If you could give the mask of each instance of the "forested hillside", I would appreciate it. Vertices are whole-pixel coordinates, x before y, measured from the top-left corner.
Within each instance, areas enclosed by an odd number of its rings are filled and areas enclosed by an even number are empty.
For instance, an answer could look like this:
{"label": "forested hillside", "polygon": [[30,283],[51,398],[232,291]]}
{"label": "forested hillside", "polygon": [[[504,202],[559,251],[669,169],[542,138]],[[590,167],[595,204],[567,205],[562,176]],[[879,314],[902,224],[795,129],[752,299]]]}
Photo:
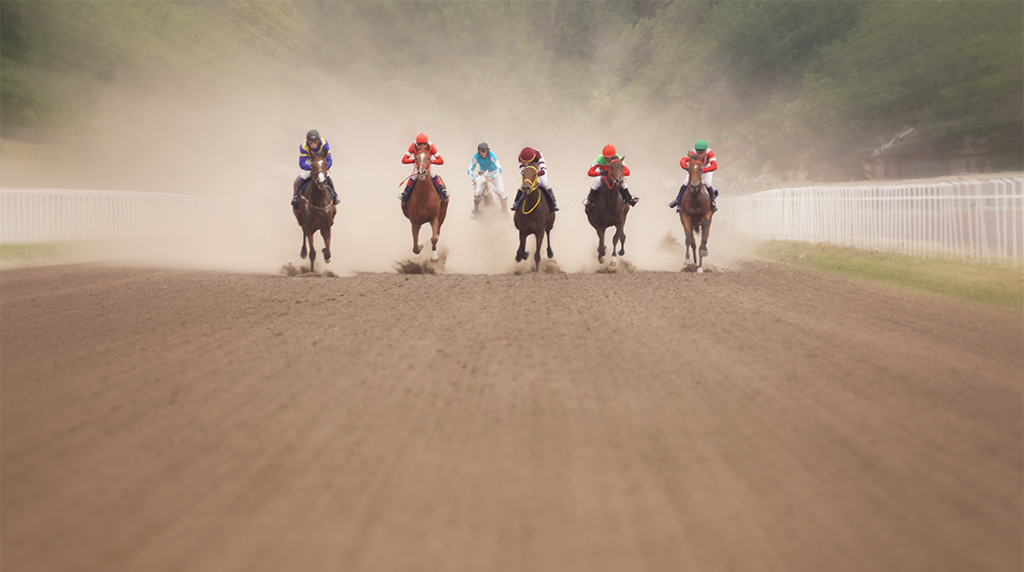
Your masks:
{"label": "forested hillside", "polygon": [[110,84],[129,79],[156,92],[181,78],[214,84],[228,77],[257,91],[272,84],[297,85],[318,74],[335,79],[350,93],[372,99],[381,93],[459,114],[473,108],[496,121],[564,122],[565,129],[606,124],[677,137],[681,148],[702,137],[730,158],[731,167],[753,177],[769,169],[779,174],[799,170],[824,181],[856,179],[859,159],[906,127],[916,127],[949,151],[968,146],[986,153],[998,168],[1021,169],[1024,152],[1024,3],[1014,1],[826,2],[657,1],[559,2],[512,0],[487,2],[22,2],[2,2],[2,134],[4,138],[51,142],[96,127],[99,95]]}

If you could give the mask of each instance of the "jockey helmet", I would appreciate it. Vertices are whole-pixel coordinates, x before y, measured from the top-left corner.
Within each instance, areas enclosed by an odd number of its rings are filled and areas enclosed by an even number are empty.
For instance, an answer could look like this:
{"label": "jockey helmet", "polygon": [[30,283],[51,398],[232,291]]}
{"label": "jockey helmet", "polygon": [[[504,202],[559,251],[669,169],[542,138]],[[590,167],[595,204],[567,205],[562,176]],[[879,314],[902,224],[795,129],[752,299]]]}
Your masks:
{"label": "jockey helmet", "polygon": [[698,140],[695,144],[694,149],[698,151],[703,151],[708,149],[708,144],[705,140],[701,139],[703,140]]}
{"label": "jockey helmet", "polygon": [[603,148],[602,155],[606,158],[610,159],[616,155],[616,150],[614,146],[609,144]]}
{"label": "jockey helmet", "polygon": [[307,132],[306,136],[306,140],[311,142],[320,140],[320,135],[317,129],[312,129]]}
{"label": "jockey helmet", "polygon": [[416,144],[424,144],[429,143],[429,139],[427,135],[425,133],[421,133],[417,135],[416,140]]}
{"label": "jockey helmet", "polygon": [[521,151],[518,158],[519,162],[524,163],[529,163],[533,161],[537,158],[537,152],[533,148],[529,147],[524,147]]}
{"label": "jockey helmet", "polygon": [[485,142],[481,142],[478,146],[478,151],[490,150],[489,149],[489,144]]}

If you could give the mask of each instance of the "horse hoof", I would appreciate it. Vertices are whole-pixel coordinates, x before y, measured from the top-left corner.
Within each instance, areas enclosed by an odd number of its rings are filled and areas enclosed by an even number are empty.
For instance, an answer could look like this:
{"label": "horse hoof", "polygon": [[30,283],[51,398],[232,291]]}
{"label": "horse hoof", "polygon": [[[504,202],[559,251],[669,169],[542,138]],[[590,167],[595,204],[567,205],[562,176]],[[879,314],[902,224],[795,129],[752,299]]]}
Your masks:
{"label": "horse hoof", "polygon": [[697,273],[700,274],[704,273],[704,269],[702,267],[698,267],[697,269]]}
{"label": "horse hoof", "polygon": [[436,250],[431,252],[431,257],[430,257],[432,261],[436,261],[439,258],[437,253]]}
{"label": "horse hoof", "polygon": [[328,264],[331,260],[331,255],[329,251],[325,250],[323,252],[324,262]]}
{"label": "horse hoof", "polygon": [[307,257],[307,251],[304,247],[300,252],[301,259],[306,259]]}

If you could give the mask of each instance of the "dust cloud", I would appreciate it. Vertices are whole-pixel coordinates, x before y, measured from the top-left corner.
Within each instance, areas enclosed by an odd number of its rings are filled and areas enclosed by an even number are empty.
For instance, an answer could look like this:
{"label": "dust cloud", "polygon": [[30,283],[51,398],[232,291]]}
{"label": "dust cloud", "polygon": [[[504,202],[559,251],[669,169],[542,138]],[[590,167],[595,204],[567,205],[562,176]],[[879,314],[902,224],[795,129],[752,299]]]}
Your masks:
{"label": "dust cloud", "polygon": [[[429,227],[421,228],[420,243],[428,246],[418,257],[413,255],[410,225],[402,214],[397,196],[410,168],[399,160],[418,132],[427,132],[446,161],[434,171],[445,179],[452,196],[438,246],[447,249],[446,273],[510,274],[533,261],[515,263],[518,235],[509,216],[490,225],[471,220],[472,190],[467,170],[478,143],[486,141],[503,165],[504,186],[511,202],[518,184],[517,151],[530,145],[543,152],[560,209],[550,240],[559,269],[566,272],[598,272],[596,233],[588,223],[581,204],[593,182],[585,173],[606,142],[614,144],[631,169],[630,190],[642,200],[629,214],[625,258],[636,270],[679,271],[683,266],[683,248],[665,248],[667,236],[684,241],[678,215],[667,206],[685,177],[677,162],[698,135],[682,116],[664,117],[633,107],[592,120],[581,113],[576,117],[538,106],[536,100],[515,87],[519,78],[508,78],[468,90],[464,85],[475,63],[449,54],[424,71],[423,82],[389,83],[367,61],[342,79],[313,68],[253,65],[199,80],[149,75],[141,79],[125,73],[113,79],[101,95],[91,130],[61,142],[59,168],[40,169],[41,157],[5,155],[3,186],[126,190],[185,194],[200,197],[202,216],[196,221],[176,221],[182,232],[156,244],[126,244],[107,255],[136,263],[279,274],[286,265],[309,266],[298,256],[303,240],[289,204],[293,179],[299,174],[298,148],[307,130],[315,127],[331,145],[334,162],[331,173],[342,201],[333,229],[331,264],[325,265],[319,256],[316,267],[341,276],[361,272],[396,272],[396,264],[429,256]],[[712,226],[708,263],[726,268],[744,246],[721,225]],[[732,176],[725,160],[715,185],[728,196]],[[318,233],[314,247],[324,247]],[[729,216],[724,208],[715,220]]]}

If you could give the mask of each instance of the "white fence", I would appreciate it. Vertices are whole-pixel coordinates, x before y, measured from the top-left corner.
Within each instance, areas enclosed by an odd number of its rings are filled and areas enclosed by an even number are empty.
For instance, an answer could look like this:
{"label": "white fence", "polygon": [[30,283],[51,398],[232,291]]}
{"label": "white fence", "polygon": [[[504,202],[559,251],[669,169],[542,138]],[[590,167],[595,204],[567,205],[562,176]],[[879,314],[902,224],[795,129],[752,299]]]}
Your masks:
{"label": "white fence", "polygon": [[1024,177],[906,184],[787,188],[770,190],[722,201],[727,226],[755,238],[812,242],[822,242],[868,250],[893,251],[918,256],[941,256],[1020,265],[1024,262]]}
{"label": "white fence", "polygon": [[205,199],[196,196],[154,193],[86,190],[66,190],[44,189],[20,190],[0,189],[0,243],[26,243],[126,237],[169,236],[195,227],[203,217]]}

